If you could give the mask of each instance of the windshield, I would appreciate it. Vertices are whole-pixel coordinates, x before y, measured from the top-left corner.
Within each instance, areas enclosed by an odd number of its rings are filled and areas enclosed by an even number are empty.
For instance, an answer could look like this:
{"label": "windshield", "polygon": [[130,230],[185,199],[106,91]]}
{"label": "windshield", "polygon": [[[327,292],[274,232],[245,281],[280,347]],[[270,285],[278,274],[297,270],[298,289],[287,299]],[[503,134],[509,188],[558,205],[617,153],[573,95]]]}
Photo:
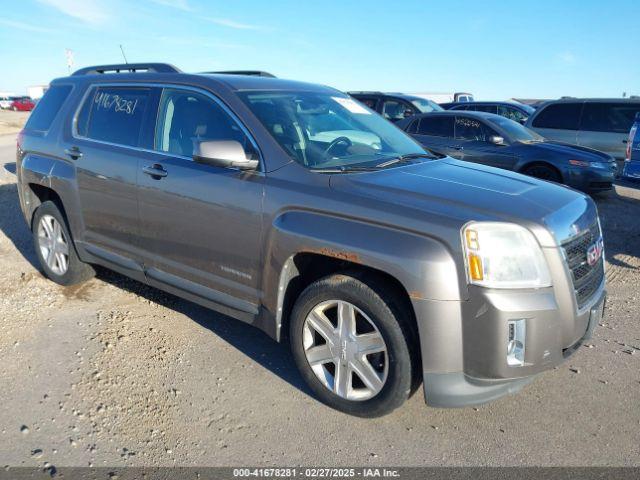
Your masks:
{"label": "windshield", "polygon": [[349,97],[339,93],[265,91],[259,92],[239,92],[240,96],[273,137],[294,160],[308,168],[317,169],[365,167],[377,167],[389,160],[395,158],[427,155],[423,148],[402,131],[380,116]]}
{"label": "windshield", "polygon": [[411,98],[411,102],[415,107],[419,109],[421,113],[428,113],[440,111],[444,111],[444,109],[434,102],[430,100],[418,98]]}
{"label": "windshield", "polygon": [[514,121],[503,117],[499,117],[495,118],[491,118],[491,121],[507,133],[508,136],[511,141],[518,141],[527,143],[544,141],[544,137]]}

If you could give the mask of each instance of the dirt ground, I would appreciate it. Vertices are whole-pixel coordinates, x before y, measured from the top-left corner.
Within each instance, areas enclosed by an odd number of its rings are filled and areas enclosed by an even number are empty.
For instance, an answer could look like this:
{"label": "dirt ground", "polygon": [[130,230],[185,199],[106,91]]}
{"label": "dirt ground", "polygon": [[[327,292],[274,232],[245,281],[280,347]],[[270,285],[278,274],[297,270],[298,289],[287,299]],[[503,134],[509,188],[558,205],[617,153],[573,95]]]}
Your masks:
{"label": "dirt ground", "polygon": [[103,269],[97,278],[79,287],[63,288],[43,278],[37,268],[30,233],[19,212],[15,179],[15,137],[8,135],[0,137],[0,445],[0,465],[22,466],[225,465],[364,465],[640,465],[640,193],[637,186],[617,186],[616,192],[597,199],[605,233],[609,298],[607,312],[593,339],[562,366],[544,374],[520,393],[479,408],[449,410],[426,408],[420,392],[390,416],[373,420],[352,418],[327,408],[312,397],[297,372],[287,349],[253,328]]}
{"label": "dirt ground", "polygon": [[8,110],[0,110],[0,135],[7,135],[17,133],[22,127],[30,114],[30,112],[15,112]]}

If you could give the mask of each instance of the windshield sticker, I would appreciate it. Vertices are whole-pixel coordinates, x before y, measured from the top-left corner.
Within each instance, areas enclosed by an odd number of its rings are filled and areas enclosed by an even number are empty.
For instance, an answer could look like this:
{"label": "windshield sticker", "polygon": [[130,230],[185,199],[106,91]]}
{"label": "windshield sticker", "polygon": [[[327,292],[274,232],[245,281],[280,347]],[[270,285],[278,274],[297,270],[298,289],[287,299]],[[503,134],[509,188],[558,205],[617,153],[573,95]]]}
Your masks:
{"label": "windshield sticker", "polygon": [[370,116],[371,112],[361,105],[352,99],[348,98],[340,97],[331,97],[332,99],[352,113],[361,114],[366,114]]}

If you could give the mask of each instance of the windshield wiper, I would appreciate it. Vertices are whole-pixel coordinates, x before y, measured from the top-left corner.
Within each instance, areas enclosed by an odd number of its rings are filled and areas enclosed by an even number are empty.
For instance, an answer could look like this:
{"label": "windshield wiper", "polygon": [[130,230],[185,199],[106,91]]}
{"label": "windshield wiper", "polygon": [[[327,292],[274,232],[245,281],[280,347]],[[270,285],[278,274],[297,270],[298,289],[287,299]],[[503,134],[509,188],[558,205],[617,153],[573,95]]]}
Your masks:
{"label": "windshield wiper", "polygon": [[408,162],[413,159],[422,158],[436,159],[439,157],[426,153],[416,153],[412,154],[401,155],[390,159],[377,165],[376,164],[376,168],[384,168],[392,165],[398,163],[404,163]]}
{"label": "windshield wiper", "polygon": [[364,166],[337,166],[339,167],[316,168],[310,169],[315,172],[326,173],[345,173],[354,171],[359,172],[367,172],[376,171],[379,169],[375,166],[368,167]]}

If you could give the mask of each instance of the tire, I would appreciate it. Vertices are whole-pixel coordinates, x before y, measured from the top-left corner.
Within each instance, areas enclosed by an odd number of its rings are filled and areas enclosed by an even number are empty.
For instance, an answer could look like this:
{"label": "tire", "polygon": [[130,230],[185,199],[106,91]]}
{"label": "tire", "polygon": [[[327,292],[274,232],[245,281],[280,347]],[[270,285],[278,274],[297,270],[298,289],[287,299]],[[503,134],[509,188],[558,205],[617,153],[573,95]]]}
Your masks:
{"label": "tire", "polygon": [[[67,286],[78,284],[88,280],[96,274],[92,266],[81,261],[78,256],[65,218],[55,203],[51,201],[46,201],[39,206],[34,214],[32,225],[32,235],[37,256],[45,276],[60,285]],[[50,239],[54,238],[55,242]]]}
{"label": "tire", "polygon": [[529,166],[524,169],[522,173],[529,176],[543,180],[549,181],[557,183],[562,183],[562,178],[559,172],[553,167],[549,165],[541,164],[535,164]]}
{"label": "tire", "polygon": [[[289,337],[295,362],[304,379],[319,400],[331,407],[348,414],[363,417],[378,417],[389,413],[403,404],[412,392],[419,369],[418,350],[407,319],[401,312],[396,297],[383,293],[385,289],[373,280],[357,274],[336,274],[319,280],[308,286],[297,299],[291,314]],[[353,334],[340,336],[340,312],[345,312],[344,318],[355,318]],[[313,326],[319,322],[326,328],[335,327],[323,337]],[[379,339],[383,340],[384,352],[377,352],[383,346]],[[312,366],[308,355],[315,359]],[[361,349],[373,352],[363,354]],[[347,379],[341,383],[337,378]],[[333,341],[326,340],[333,335]],[[366,373],[360,377],[359,371]],[[349,316],[352,309],[355,315]]]}

